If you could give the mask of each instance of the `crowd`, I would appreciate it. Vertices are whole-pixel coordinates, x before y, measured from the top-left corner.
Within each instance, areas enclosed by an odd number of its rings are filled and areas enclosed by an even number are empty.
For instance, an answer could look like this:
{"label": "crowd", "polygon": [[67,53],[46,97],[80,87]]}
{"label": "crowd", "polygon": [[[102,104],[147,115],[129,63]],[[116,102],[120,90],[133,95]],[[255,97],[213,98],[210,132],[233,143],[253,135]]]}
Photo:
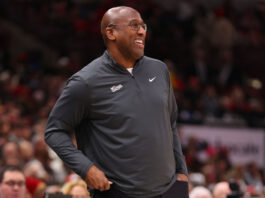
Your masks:
{"label": "crowd", "polygon": [[[38,70],[46,70],[60,67],[64,74],[70,75],[85,65],[91,60],[100,55],[105,48],[101,38],[99,26],[100,20],[107,8],[122,4],[137,8],[140,12],[148,25],[148,32],[146,54],[168,62],[172,70],[177,98],[180,110],[179,122],[198,123],[208,123],[239,124],[245,126],[264,127],[264,107],[265,87],[263,55],[265,51],[265,32],[264,28],[265,18],[265,1],[254,1],[247,6],[243,7],[228,0],[223,2],[209,4],[205,1],[181,1],[170,10],[166,10],[154,1],[141,1],[137,0],[123,1],[114,0],[102,1],[84,1],[80,0],[54,1],[3,0],[0,4],[0,12],[2,17],[17,24],[25,30],[33,34],[40,40],[57,51],[59,55],[57,63],[48,66],[40,64],[41,53],[33,52],[34,64],[25,69]],[[21,54],[19,59],[31,58],[32,54]]]}
{"label": "crowd", "polygon": [[[211,124],[229,124],[237,126],[265,127],[264,88],[265,20],[265,2],[260,2],[248,7],[242,11],[233,6],[227,1],[217,7],[211,7],[191,1],[180,1],[175,10],[165,10],[153,1],[145,1],[131,0],[122,2],[139,10],[148,25],[148,30],[146,54],[165,61],[170,71],[177,102],[179,106],[179,119],[180,123]],[[41,193],[62,191],[69,194],[74,184],[61,188],[67,182],[77,182],[80,178],[67,169],[53,152],[48,148],[43,139],[43,135],[48,115],[60,93],[68,77],[103,52],[104,46],[99,31],[99,22],[106,9],[116,5],[120,5],[120,1],[96,1],[74,0],[60,1],[20,0],[0,0],[0,17],[12,22],[34,35],[41,41],[46,43],[58,52],[58,60],[50,65],[44,63],[42,54],[36,49],[22,51],[18,54],[11,53],[12,49],[16,44],[12,43],[12,33],[5,29],[0,29],[0,167],[15,165],[22,167],[27,180],[28,196],[34,198],[40,196],[34,194],[41,184]],[[224,148],[213,148],[197,139],[190,139],[189,143],[183,147],[190,174],[191,198],[198,198],[197,194],[203,193],[215,198],[217,183],[227,181],[233,177],[240,185],[240,189],[244,194],[259,197],[264,197],[265,171],[252,162],[247,165],[233,166],[229,161],[229,152]],[[228,186],[228,183],[221,183],[220,186]]]}

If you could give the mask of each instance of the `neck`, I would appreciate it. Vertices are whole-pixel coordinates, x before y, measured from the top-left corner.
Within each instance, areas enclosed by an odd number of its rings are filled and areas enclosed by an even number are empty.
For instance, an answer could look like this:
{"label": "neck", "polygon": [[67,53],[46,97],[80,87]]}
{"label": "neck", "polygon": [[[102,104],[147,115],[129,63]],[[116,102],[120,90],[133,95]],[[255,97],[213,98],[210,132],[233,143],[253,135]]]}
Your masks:
{"label": "neck", "polygon": [[121,65],[126,68],[130,68],[134,67],[136,60],[133,60],[125,57],[120,53],[116,50],[110,50],[108,49],[109,54],[115,61]]}

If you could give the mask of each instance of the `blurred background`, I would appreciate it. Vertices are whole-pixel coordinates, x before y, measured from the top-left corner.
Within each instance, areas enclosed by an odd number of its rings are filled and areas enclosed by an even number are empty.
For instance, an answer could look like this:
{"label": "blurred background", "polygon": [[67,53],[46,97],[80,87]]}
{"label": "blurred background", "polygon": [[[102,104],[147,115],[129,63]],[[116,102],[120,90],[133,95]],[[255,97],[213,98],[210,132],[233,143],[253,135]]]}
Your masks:
{"label": "blurred background", "polygon": [[0,167],[9,164],[17,164],[23,167],[27,176],[43,182],[49,187],[53,185],[59,187],[67,181],[79,179],[70,170],[66,168],[53,152],[48,148],[43,139],[46,120],[67,79],[95,58],[101,55],[105,49],[100,33],[100,21],[105,11],[111,7],[121,5],[131,6],[139,11],[148,27],[145,55],[164,60],[169,69],[179,111],[179,128],[190,175],[191,190],[197,185],[207,187],[213,195],[214,186],[221,181],[228,181],[233,178],[240,183],[240,188],[246,196],[261,197],[264,192],[265,174],[265,109],[264,105],[265,97],[265,0],[259,0],[149,0],[33,0],[0,0],[0,157]]}

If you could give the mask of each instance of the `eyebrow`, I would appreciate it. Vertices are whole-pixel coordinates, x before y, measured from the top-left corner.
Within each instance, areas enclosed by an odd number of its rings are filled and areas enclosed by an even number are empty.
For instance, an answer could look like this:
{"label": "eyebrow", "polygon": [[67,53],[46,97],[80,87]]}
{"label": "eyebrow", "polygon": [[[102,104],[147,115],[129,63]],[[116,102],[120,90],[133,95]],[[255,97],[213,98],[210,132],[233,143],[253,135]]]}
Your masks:
{"label": "eyebrow", "polygon": [[25,182],[25,180],[16,180],[13,179],[9,180],[4,180],[1,182]]}

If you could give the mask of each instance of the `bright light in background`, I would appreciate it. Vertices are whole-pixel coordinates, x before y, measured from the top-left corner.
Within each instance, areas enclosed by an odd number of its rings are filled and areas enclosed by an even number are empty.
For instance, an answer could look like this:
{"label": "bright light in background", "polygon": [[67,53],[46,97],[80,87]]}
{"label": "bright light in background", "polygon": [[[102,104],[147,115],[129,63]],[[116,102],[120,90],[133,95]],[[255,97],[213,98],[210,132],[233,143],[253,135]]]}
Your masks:
{"label": "bright light in background", "polygon": [[249,85],[255,89],[259,89],[257,90],[262,89],[263,85],[261,81],[258,79],[250,79],[249,81]]}

